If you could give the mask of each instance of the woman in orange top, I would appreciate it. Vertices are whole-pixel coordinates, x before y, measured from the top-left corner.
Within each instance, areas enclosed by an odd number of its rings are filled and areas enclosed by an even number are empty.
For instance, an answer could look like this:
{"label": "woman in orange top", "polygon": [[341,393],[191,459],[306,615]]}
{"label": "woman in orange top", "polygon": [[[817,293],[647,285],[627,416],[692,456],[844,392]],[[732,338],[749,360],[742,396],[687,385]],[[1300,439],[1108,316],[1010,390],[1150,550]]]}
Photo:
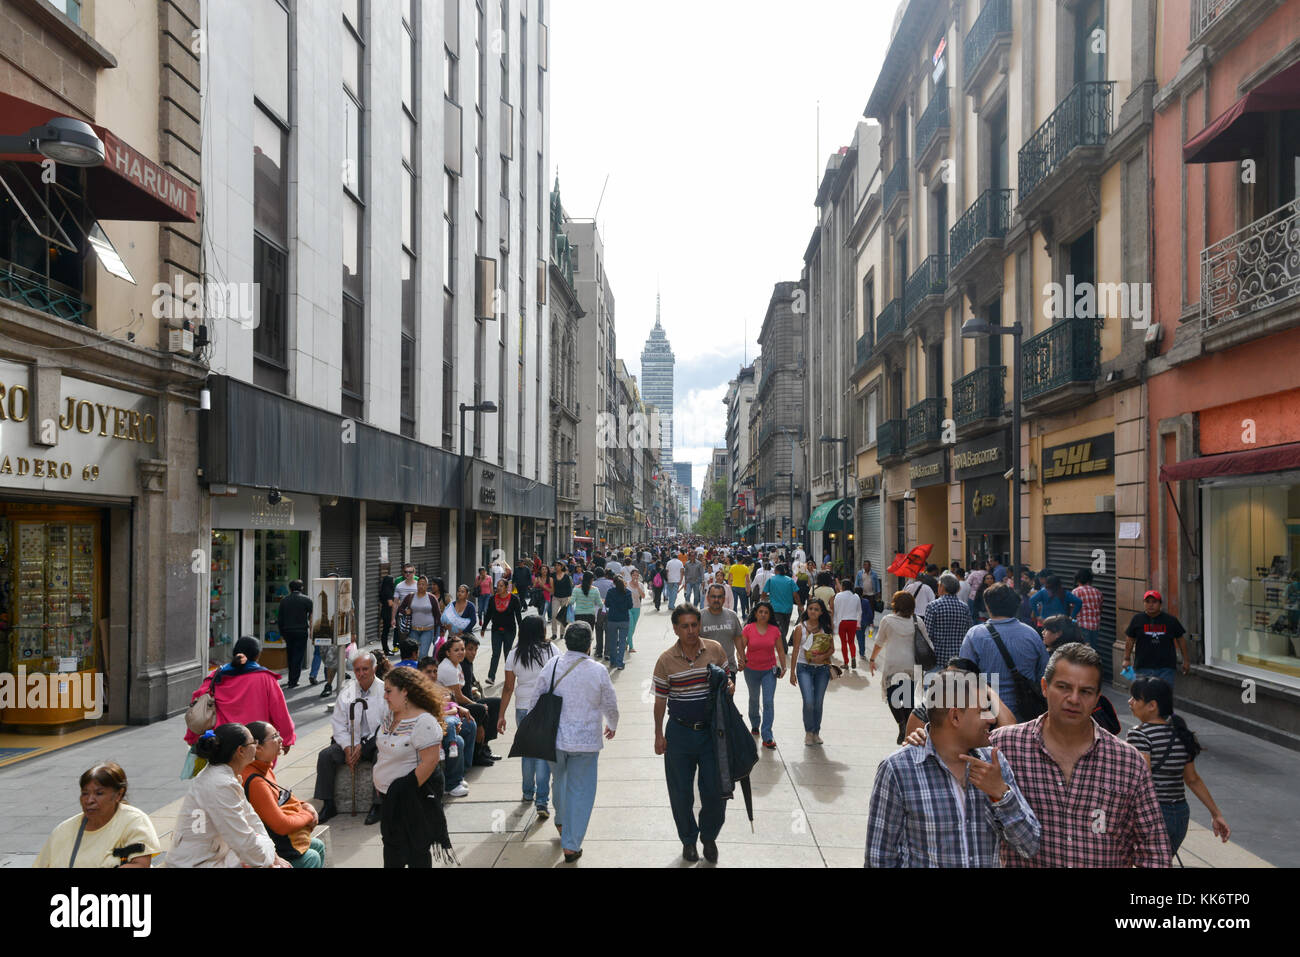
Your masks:
{"label": "woman in orange top", "polygon": [[290,791],[277,784],[272,766],[283,749],[282,739],[274,726],[266,722],[254,721],[246,725],[257,745],[256,758],[243,769],[242,776],[246,796],[266,828],[279,855],[296,868],[323,868],[325,847],[323,841],[312,837],[312,830],[318,822],[317,812],[312,805],[293,796]]}

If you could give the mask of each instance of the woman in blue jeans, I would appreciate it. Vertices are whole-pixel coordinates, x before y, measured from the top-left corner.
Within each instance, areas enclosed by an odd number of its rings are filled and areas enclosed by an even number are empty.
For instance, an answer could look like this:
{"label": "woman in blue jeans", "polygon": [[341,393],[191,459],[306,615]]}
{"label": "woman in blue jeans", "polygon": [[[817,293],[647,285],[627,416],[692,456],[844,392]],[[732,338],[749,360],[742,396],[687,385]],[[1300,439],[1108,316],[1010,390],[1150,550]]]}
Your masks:
{"label": "woman in blue jeans", "polygon": [[621,575],[615,574],[614,579],[614,587],[610,589],[605,599],[607,614],[606,622],[607,644],[612,669],[622,670],[625,666],[626,645],[630,627],[631,610],[633,605],[633,596]]}
{"label": "woman in blue jeans", "polygon": [[[772,606],[767,600],[760,600],[753,608],[754,621],[744,626],[742,634],[736,643],[737,660],[744,673],[749,695],[748,713],[752,731],[756,735],[761,735],[763,746],[770,750],[776,747],[773,737],[774,697],[777,680],[786,673],[786,651],[780,629],[773,621]],[[760,696],[762,706],[760,719]]]}
{"label": "woman in blue jeans", "polygon": [[[540,617],[528,616],[522,620],[518,636],[518,643],[506,657],[504,689],[501,698],[500,714],[497,726],[498,734],[504,734],[507,727],[506,710],[513,699],[515,705],[516,726],[520,725],[535,703],[542,689],[538,687],[538,676],[545,665],[558,655],[556,648],[546,640],[546,621]],[[549,805],[551,773],[549,763],[541,759],[522,757],[522,795],[524,801],[535,803],[538,819],[545,820],[549,817]]]}
{"label": "woman in blue jeans", "polygon": [[796,667],[790,678],[791,684],[799,687],[803,702],[803,721],[805,729],[805,747],[824,744],[819,734],[822,719],[824,698],[830,679],[830,663],[834,649],[834,637],[831,633],[832,618],[820,598],[810,598],[805,606],[803,618],[794,630],[792,637]]}

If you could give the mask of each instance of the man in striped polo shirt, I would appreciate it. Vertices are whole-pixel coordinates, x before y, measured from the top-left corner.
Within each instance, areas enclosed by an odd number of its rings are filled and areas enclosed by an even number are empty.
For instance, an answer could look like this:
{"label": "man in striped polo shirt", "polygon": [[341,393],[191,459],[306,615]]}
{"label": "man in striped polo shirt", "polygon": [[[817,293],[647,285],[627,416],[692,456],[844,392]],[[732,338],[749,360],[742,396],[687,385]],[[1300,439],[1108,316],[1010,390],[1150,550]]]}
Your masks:
{"label": "man in striped polo shirt", "polygon": [[[671,807],[686,861],[699,861],[696,840],[701,837],[706,861],[718,861],[716,840],[724,822],[725,810],[714,743],[710,732],[708,664],[727,667],[727,656],[719,642],[700,637],[701,612],[689,602],[672,609],[671,621],[678,640],[660,655],[653,674],[654,698],[655,754],[663,755]],[[698,824],[694,812],[696,771],[698,767],[701,805]],[[665,711],[669,718],[665,733]]]}

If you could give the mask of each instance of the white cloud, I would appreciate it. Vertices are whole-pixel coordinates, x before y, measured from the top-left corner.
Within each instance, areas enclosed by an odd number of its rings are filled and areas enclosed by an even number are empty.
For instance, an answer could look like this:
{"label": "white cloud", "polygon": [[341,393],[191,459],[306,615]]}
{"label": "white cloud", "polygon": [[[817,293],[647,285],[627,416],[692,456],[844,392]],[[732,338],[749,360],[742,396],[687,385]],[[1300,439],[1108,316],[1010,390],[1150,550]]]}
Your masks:
{"label": "white cloud", "polygon": [[[720,447],[725,444],[726,426],[726,408],[723,401],[727,391],[726,383],[706,389],[691,389],[684,400],[677,401],[674,413],[674,457],[686,460],[686,451],[694,447]],[[691,462],[697,461],[696,457],[690,457]]]}

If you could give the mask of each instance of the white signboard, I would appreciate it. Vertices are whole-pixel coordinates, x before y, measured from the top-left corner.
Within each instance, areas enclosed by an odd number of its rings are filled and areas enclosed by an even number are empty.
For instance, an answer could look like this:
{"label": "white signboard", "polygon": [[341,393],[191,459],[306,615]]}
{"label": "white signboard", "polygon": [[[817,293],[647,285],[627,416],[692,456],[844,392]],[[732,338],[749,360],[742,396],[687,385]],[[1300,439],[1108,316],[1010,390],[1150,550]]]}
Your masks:
{"label": "white signboard", "polygon": [[389,563],[388,548],[388,538],[382,535],[379,539],[379,564],[385,564]]}
{"label": "white signboard", "polygon": [[32,445],[32,418],[36,413],[30,380],[30,368],[24,364],[0,360],[0,488],[130,497],[139,491],[136,461],[157,458],[157,404],[153,398],[63,375],[60,379],[60,395],[56,415],[36,424],[37,431],[55,441],[54,446]]}
{"label": "white signboard", "polygon": [[331,577],[313,580],[312,595],[315,606],[313,611],[312,632],[313,644],[317,646],[346,645],[350,643],[355,632],[356,613],[352,595],[352,579]]}
{"label": "white signboard", "polygon": [[1141,536],[1141,522],[1122,522],[1119,529],[1118,538],[1121,540],[1138,540]]}
{"label": "white signboard", "polygon": [[412,535],[411,548],[422,548],[426,546],[427,522],[412,522]]}

